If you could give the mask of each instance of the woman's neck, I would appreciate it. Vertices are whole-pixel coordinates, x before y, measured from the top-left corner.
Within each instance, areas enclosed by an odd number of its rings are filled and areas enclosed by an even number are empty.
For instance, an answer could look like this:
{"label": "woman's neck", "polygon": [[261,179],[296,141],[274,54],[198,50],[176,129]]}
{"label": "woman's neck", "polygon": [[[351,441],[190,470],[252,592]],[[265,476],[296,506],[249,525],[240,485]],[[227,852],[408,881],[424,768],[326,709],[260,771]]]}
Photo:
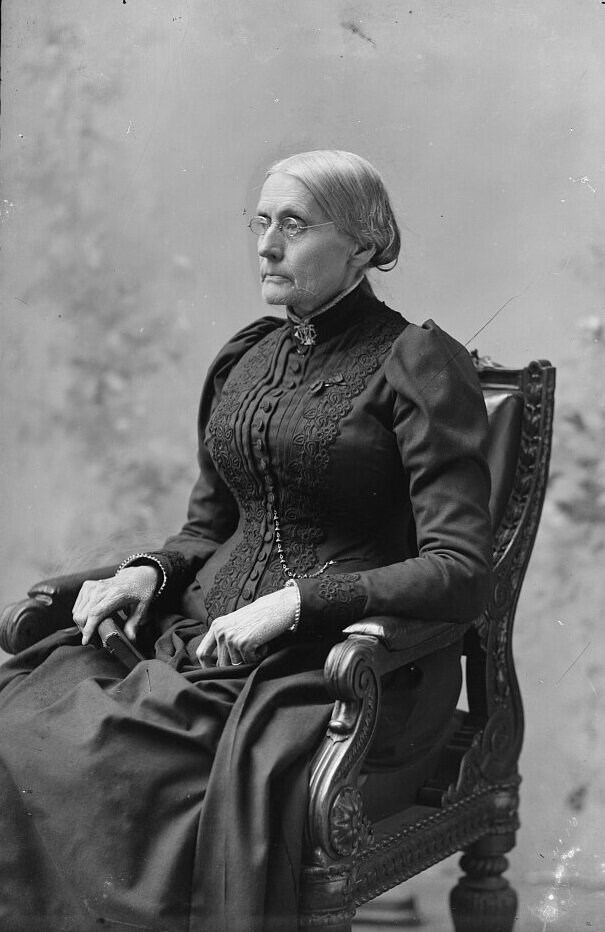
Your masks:
{"label": "woman's neck", "polygon": [[288,318],[296,322],[304,321],[307,322],[322,314],[333,307],[356,288],[364,278],[364,273],[362,272],[349,287],[340,292],[326,303],[318,308],[305,312],[300,312],[295,308],[288,306],[286,308]]}

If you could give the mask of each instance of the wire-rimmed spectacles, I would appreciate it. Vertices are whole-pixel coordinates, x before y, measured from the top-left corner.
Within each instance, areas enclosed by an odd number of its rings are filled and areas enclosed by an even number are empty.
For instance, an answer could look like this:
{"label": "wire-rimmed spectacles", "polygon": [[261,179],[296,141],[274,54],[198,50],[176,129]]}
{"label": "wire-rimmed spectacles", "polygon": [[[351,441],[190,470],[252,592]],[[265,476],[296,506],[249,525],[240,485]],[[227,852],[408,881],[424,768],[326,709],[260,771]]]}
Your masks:
{"label": "wire-rimmed spectacles", "polygon": [[[286,217],[281,220],[275,222],[275,227],[288,238],[293,239],[301,233],[307,230],[323,226],[332,224],[332,221],[308,225],[297,219],[292,217]],[[248,226],[252,233],[259,237],[265,234],[272,225],[272,221],[268,218],[263,216],[255,216],[249,222]]]}

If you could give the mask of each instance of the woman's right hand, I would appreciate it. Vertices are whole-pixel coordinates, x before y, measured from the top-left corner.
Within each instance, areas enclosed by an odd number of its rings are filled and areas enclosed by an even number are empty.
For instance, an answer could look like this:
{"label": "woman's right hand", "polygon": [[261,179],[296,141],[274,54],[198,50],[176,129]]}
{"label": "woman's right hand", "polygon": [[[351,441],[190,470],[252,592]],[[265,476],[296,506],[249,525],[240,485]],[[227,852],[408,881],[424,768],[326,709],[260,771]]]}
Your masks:
{"label": "woman's right hand", "polygon": [[82,632],[82,643],[87,644],[102,621],[117,611],[124,610],[128,616],[124,632],[130,640],[135,641],[137,629],[145,622],[148,609],[153,599],[160,577],[159,569],[148,564],[125,568],[111,578],[93,581],[89,580],[83,583],[73,608],[73,620]]}

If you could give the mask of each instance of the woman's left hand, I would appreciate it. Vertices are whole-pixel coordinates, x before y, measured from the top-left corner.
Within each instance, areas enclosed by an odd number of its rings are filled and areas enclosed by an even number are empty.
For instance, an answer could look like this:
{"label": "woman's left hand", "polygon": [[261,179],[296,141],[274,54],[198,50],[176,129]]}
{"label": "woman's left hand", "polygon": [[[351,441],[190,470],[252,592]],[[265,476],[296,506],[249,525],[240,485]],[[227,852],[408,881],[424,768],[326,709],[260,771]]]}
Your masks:
{"label": "woman's left hand", "polygon": [[295,587],[288,587],[260,598],[256,601],[229,614],[215,619],[196,651],[198,659],[203,668],[258,662],[267,654],[269,642],[288,631],[295,621],[298,602],[297,593]]}

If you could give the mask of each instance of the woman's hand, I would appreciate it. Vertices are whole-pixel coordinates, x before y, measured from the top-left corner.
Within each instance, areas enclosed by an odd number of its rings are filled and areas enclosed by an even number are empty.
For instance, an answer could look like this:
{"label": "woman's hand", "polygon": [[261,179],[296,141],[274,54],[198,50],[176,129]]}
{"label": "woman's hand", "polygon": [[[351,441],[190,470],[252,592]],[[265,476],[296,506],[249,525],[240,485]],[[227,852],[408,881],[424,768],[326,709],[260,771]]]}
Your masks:
{"label": "woman's hand", "polygon": [[268,652],[268,643],[290,629],[295,620],[298,606],[298,595],[294,587],[289,587],[262,597],[253,603],[227,615],[216,618],[195,652],[203,668],[259,662]]}
{"label": "woman's hand", "polygon": [[129,615],[124,631],[129,640],[135,641],[137,629],[144,623],[147,611],[153,599],[160,576],[159,569],[153,566],[145,565],[124,568],[112,578],[84,582],[77,597],[73,610],[73,620],[82,632],[82,643],[87,644],[101,622],[117,611],[124,610]]}

